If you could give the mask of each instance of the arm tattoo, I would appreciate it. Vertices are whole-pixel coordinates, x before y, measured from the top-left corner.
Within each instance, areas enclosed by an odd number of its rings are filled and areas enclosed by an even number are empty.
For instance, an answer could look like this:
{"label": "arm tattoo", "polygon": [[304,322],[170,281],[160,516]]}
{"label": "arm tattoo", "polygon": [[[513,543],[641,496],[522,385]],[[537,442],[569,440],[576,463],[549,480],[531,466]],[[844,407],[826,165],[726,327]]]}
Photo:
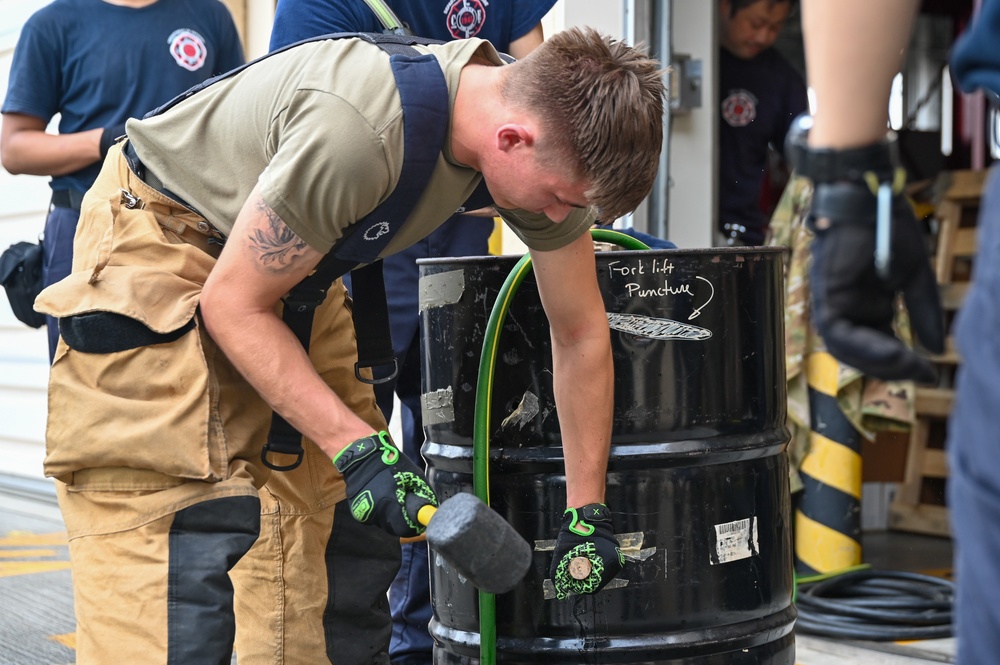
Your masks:
{"label": "arm tattoo", "polygon": [[257,205],[258,209],[267,217],[267,227],[254,229],[249,239],[252,246],[258,250],[260,261],[263,265],[279,270],[289,266],[298,255],[298,251],[306,247],[306,243],[299,238],[264,201],[260,200]]}

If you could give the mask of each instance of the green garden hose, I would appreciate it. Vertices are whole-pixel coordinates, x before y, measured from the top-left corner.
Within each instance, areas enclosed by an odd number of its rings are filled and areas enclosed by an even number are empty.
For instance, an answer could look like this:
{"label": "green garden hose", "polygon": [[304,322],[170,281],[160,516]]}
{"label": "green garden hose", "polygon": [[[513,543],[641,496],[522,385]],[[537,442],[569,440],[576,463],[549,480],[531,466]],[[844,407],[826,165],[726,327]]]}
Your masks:
{"label": "green garden hose", "polygon": [[[513,296],[531,268],[530,255],[525,255],[515,265],[502,286],[490,315],[485,333],[480,363],[475,404],[473,439],[473,489],[477,497],[489,505],[489,438],[493,381],[498,345],[499,332],[506,316]],[[480,665],[496,665],[496,607],[494,594],[479,591],[480,640]],[[629,235],[614,230],[594,229],[590,231],[594,240],[615,244],[627,249],[639,250],[650,249],[647,245]]]}

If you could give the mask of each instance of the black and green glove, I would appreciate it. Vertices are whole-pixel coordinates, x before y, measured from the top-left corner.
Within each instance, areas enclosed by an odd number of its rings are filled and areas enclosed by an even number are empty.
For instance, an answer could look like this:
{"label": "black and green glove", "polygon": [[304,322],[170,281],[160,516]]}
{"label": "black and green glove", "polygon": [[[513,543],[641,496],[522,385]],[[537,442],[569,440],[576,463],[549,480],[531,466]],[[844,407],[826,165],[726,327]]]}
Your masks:
{"label": "black and green glove", "polygon": [[[578,508],[568,508],[564,513],[564,520],[556,541],[550,574],[558,600],[573,594],[592,594],[600,590],[624,568],[624,558],[614,533],[609,509],[606,505],[595,503]],[[579,558],[586,559],[582,568],[573,562]],[[576,579],[586,573],[589,566],[589,573],[581,579]]]}
{"label": "black and green glove", "polygon": [[438,505],[436,496],[420,470],[394,444],[385,430],[353,442],[335,456],[333,463],[344,476],[352,514],[357,521],[376,525],[397,537],[414,537],[424,532],[426,528],[417,521],[417,512],[425,505]]}

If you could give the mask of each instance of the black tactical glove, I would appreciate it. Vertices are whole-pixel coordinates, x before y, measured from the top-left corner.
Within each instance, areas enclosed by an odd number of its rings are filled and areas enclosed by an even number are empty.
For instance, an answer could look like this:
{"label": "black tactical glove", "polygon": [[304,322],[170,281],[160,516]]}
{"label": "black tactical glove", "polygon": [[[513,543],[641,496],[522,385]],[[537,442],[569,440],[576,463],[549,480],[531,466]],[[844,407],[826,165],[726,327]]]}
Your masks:
{"label": "black tactical glove", "polygon": [[[930,264],[922,233],[909,204],[902,194],[906,174],[900,165],[897,136],[891,132],[875,143],[851,148],[817,148],[808,144],[813,119],[805,113],[794,120],[786,138],[786,153],[795,170],[814,182],[812,209],[806,223],[816,236],[812,246],[811,284],[814,322],[832,356],[873,377],[887,380],[910,379],[926,382],[934,381],[936,374],[930,362],[913,351],[896,337],[892,328],[897,294],[902,293],[915,338],[927,349],[937,354],[944,351],[945,330],[938,287]],[[880,196],[885,205],[879,220]]]}
{"label": "black tactical glove", "polygon": [[438,506],[437,498],[421,471],[392,442],[387,432],[382,431],[353,442],[337,454],[332,462],[344,476],[352,513],[357,522],[374,524],[399,537],[412,537],[423,533],[426,528],[417,521],[417,512],[425,505]]}
{"label": "black tactical glove", "polygon": [[919,225],[908,202],[900,195],[893,196],[889,262],[882,275],[875,266],[877,199],[869,185],[861,182],[834,182],[816,184],[808,226],[815,232],[811,275],[815,324],[831,354],[868,375],[885,380],[912,379],[923,382],[934,382],[936,374],[930,362],[913,351],[895,336],[892,327],[896,294],[902,292],[915,338],[933,353],[943,353],[945,332],[938,288]]}
{"label": "black tactical glove", "polygon": [[[624,557],[615,538],[609,510],[606,505],[594,503],[578,508],[570,508],[565,511],[563,523],[557,538],[550,570],[550,576],[554,585],[557,598],[562,600],[571,594],[592,594],[603,588],[624,566]],[[585,561],[574,562],[579,557]]]}
{"label": "black tactical glove", "polygon": [[116,141],[119,137],[126,136],[125,123],[104,128],[99,141],[100,156],[102,160],[105,158],[110,148]]}

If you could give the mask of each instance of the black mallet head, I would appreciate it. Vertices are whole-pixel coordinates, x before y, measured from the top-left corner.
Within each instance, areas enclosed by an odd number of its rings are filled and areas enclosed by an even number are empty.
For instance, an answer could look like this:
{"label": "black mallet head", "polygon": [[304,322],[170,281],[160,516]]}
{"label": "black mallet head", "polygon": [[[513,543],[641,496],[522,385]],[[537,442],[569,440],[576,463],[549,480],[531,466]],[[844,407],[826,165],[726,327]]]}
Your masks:
{"label": "black mallet head", "polygon": [[428,544],[462,575],[483,591],[496,594],[510,591],[523,579],[531,565],[532,547],[500,515],[472,494],[460,493],[444,501],[428,522],[426,533]]}

